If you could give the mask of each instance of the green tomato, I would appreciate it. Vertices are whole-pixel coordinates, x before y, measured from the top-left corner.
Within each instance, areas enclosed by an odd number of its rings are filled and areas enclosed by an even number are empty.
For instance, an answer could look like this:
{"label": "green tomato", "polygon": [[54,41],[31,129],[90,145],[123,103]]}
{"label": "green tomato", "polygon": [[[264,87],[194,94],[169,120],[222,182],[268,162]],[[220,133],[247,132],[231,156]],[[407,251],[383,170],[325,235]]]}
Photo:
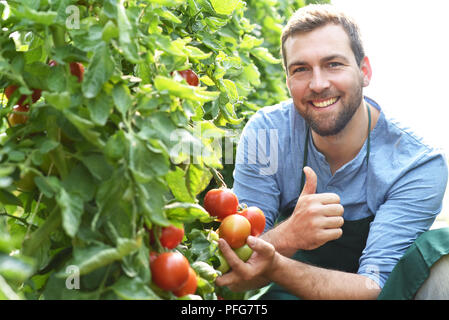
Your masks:
{"label": "green tomato", "polygon": [[216,254],[219,259],[220,263],[219,267],[216,269],[219,271],[223,274],[224,274],[229,271],[230,268],[228,263],[222,254],[220,250],[217,254]]}
{"label": "green tomato", "polygon": [[234,251],[244,263],[245,262],[252,256],[253,250],[246,244],[241,247],[234,250]]}

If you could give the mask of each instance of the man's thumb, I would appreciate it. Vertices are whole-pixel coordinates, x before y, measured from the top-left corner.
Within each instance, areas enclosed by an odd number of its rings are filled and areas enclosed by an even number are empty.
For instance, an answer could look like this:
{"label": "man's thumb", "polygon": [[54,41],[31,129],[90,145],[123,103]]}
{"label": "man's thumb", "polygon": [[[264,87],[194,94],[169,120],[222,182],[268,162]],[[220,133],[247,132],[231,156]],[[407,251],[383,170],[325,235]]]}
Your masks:
{"label": "man's thumb", "polygon": [[303,169],[305,176],[305,184],[300,196],[314,194],[316,193],[317,183],[317,176],[313,169],[307,166],[303,168]]}

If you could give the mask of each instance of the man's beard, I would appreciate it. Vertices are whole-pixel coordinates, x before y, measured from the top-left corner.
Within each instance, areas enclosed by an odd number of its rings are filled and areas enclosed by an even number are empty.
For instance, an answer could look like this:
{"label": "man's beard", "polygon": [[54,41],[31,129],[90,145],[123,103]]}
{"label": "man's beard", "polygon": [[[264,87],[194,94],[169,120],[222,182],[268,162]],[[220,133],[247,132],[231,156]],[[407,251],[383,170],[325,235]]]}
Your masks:
{"label": "man's beard", "polygon": [[[317,118],[312,117],[310,113],[306,111],[306,113],[302,115],[314,132],[323,137],[336,135],[342,131],[350,121],[357,110],[361,103],[363,98],[362,91],[362,87],[358,86],[357,90],[350,96],[346,102],[343,99],[341,94],[338,103],[342,104],[343,108],[336,116],[332,115],[324,120],[320,114]],[[307,100],[312,100],[324,99],[328,97],[337,96],[324,93],[319,96],[311,98],[313,99],[308,98]],[[325,126],[325,122],[330,122],[330,124]]]}

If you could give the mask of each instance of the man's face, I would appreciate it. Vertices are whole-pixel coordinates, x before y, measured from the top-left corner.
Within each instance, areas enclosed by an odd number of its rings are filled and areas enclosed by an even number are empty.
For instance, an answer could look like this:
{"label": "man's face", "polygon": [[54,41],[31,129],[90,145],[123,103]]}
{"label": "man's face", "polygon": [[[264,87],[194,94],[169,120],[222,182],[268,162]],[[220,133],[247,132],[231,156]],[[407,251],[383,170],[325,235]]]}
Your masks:
{"label": "man's face", "polygon": [[329,24],[309,32],[294,35],[286,40],[285,47],[287,74],[287,85],[290,91],[295,107],[316,133],[322,136],[336,135],[346,126],[362,102],[362,87],[368,85],[371,74],[371,69],[365,70],[370,65],[366,57],[362,62],[362,67],[358,66],[350,45],[350,40],[343,28],[339,25]]}

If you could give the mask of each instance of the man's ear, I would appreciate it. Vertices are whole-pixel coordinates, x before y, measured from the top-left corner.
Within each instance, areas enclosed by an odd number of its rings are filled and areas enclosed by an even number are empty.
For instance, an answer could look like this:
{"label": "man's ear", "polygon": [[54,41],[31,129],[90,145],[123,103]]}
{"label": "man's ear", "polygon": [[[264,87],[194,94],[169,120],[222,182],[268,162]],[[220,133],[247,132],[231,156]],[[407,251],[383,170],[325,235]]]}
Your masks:
{"label": "man's ear", "polygon": [[360,69],[362,73],[363,83],[363,87],[367,87],[369,85],[372,75],[372,71],[369,59],[366,55],[362,60],[361,64]]}

